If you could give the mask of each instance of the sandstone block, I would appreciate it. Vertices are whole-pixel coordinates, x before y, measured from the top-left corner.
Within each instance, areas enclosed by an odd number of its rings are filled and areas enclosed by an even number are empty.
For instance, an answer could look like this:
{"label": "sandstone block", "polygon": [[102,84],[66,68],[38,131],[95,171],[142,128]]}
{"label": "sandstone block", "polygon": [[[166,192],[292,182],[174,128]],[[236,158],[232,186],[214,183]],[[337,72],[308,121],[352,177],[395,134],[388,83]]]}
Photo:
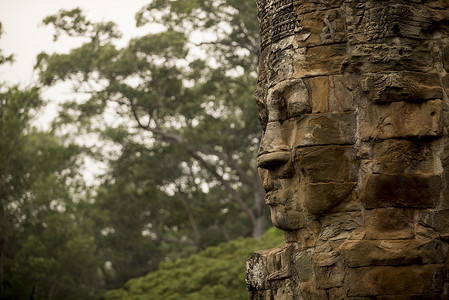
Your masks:
{"label": "sandstone block", "polygon": [[296,300],[297,298],[297,294],[295,293],[295,289],[294,284],[290,279],[286,279],[281,281],[280,282],[279,280],[277,285],[276,285],[272,288],[270,298],[265,298],[268,299],[291,300]]}
{"label": "sandstone block", "polygon": [[449,9],[449,3],[447,1],[443,0],[426,0],[425,2],[429,7],[439,9]]}
{"label": "sandstone block", "polygon": [[378,209],[365,210],[365,217],[366,239],[408,239],[413,238],[414,234],[413,222],[414,220],[414,210],[410,209],[388,208],[382,208]]}
{"label": "sandstone block", "polygon": [[327,112],[329,109],[329,105],[328,101],[329,97],[329,76],[319,76],[317,77],[313,77],[308,80],[310,88],[311,93],[312,113],[316,113]]}
{"label": "sandstone block", "polygon": [[348,3],[347,13],[348,27],[348,35],[352,43],[358,43],[391,37],[405,37],[419,39],[425,38],[423,32],[432,26],[432,13],[425,5],[411,5],[393,2],[386,5],[382,2],[376,1],[352,1]]}
{"label": "sandstone block", "polygon": [[302,282],[304,282],[312,280],[314,276],[314,272],[312,262],[312,256],[310,251],[306,250],[296,253],[294,257],[295,265],[296,268],[295,271],[297,275],[299,280]]}
{"label": "sandstone block", "polygon": [[399,266],[385,266],[354,268],[348,269],[348,276],[345,283],[349,289],[348,296],[371,296],[418,295],[422,294],[427,295],[431,293],[438,293],[442,288],[445,280],[446,274],[444,265],[421,265]]}
{"label": "sandstone block", "polygon": [[347,182],[345,183],[314,183],[306,184],[301,191],[300,198],[302,198],[306,209],[309,213],[316,214],[323,214],[332,210],[332,209],[346,200],[356,184],[355,182]]}
{"label": "sandstone block", "polygon": [[258,82],[257,86],[256,86],[254,94],[258,110],[257,116],[262,128],[265,128],[268,122],[268,113],[266,99],[265,101],[267,92],[264,86],[266,82]]}
{"label": "sandstone block", "polygon": [[[268,72],[268,81],[270,87],[281,81],[288,80],[293,78],[294,68],[293,64],[294,56],[296,56],[296,52],[291,49],[275,53],[271,53],[268,60],[269,61]],[[294,77],[299,78],[298,75]]]}
{"label": "sandstone block", "polygon": [[367,107],[365,112],[360,121],[360,134],[363,141],[372,139],[377,140],[394,138],[417,137],[432,137],[441,136],[443,127],[442,124],[442,114],[443,106],[441,100],[430,100],[424,103],[419,104],[404,102],[395,102],[388,105],[374,105]]}
{"label": "sandstone block", "polygon": [[348,299],[347,296],[347,288],[343,287],[338,287],[340,288],[332,288],[328,290],[328,292],[329,300],[343,300]]}
{"label": "sandstone block", "polygon": [[344,279],[345,271],[343,262],[341,260],[339,253],[335,251],[325,253],[319,253],[313,256],[313,262],[314,270],[316,278],[316,285],[318,289],[326,289],[331,288],[338,287],[342,286]]}
{"label": "sandstone block", "polygon": [[442,57],[444,69],[447,71],[449,71],[449,50],[448,46],[449,46],[447,43],[444,43],[442,49]]}
{"label": "sandstone block", "polygon": [[332,213],[325,215],[321,216],[319,220],[321,223],[321,231],[319,237],[319,242],[323,243],[327,241],[345,241],[353,237],[359,233],[363,228],[363,220],[361,211],[353,211],[355,212],[336,213]]}
{"label": "sandstone block", "polygon": [[374,143],[373,148],[372,160],[373,162],[373,172],[382,174],[383,173],[391,174],[398,173],[431,173],[433,169],[431,145],[429,142],[403,139],[390,139],[386,140],[382,140]]}
{"label": "sandstone block", "polygon": [[430,227],[434,229],[443,239],[448,240],[449,238],[449,210],[444,210],[446,211],[439,211],[435,212],[429,211],[424,211],[420,213],[420,221],[428,227]]}
{"label": "sandstone block", "polygon": [[353,84],[353,80],[351,76],[345,75],[333,75],[329,77],[329,110],[332,112],[337,112],[354,111],[354,96],[352,92],[354,88]]}
{"label": "sandstone block", "polygon": [[427,294],[413,295],[408,295],[400,296],[402,295],[386,296],[379,296],[375,298],[378,300],[427,300],[444,299],[444,296],[437,293],[431,293],[429,294],[425,293]]}
{"label": "sandstone block", "polygon": [[292,209],[288,209],[283,205],[271,205],[270,203],[270,208],[271,220],[274,226],[280,229],[289,231],[296,230],[305,226],[305,219],[303,213]]}
{"label": "sandstone block", "polygon": [[412,43],[406,40],[398,40],[398,43],[375,43],[355,45],[350,53],[350,64],[351,70],[366,73],[385,73],[399,71],[409,71],[431,73],[434,69],[434,62],[431,55],[431,46],[425,43]]}
{"label": "sandstone block", "polygon": [[268,123],[263,136],[260,151],[268,151],[287,150],[302,146],[327,145],[333,144],[336,145],[345,145],[354,144],[355,140],[356,114],[352,113],[328,113],[324,114],[307,114],[297,118],[292,118],[282,122],[274,121]]}
{"label": "sandstone block", "polygon": [[341,74],[341,71],[348,60],[347,50],[345,44],[338,44],[336,45],[326,45],[307,48],[301,48],[295,49],[295,52],[293,56],[293,76],[296,78],[302,78],[311,76],[334,75]]}
{"label": "sandstone block", "polygon": [[315,10],[310,13],[302,13],[300,19],[301,28],[300,33],[308,33],[307,39],[301,42],[297,44],[302,47],[307,46],[314,46],[323,44],[341,43],[347,41],[346,32],[346,25],[344,16],[345,12],[343,8],[339,7],[340,8],[321,10]]}
{"label": "sandstone block", "polygon": [[311,183],[334,182],[339,182],[341,183],[350,181],[354,183],[357,179],[358,173],[358,166],[356,160],[355,150],[353,146],[345,146],[332,145],[328,146],[320,146],[304,147],[296,149],[294,159],[295,169],[302,174],[305,182]]}
{"label": "sandstone block", "polygon": [[271,282],[274,281],[285,278],[289,278],[292,274],[293,262],[292,257],[297,245],[293,244],[287,244],[279,248],[258,251],[252,254],[252,256],[246,261],[247,273],[246,278],[247,288],[249,291],[266,290],[271,289]]}
{"label": "sandstone block", "polygon": [[351,91],[353,89],[352,80],[349,76],[339,75],[332,75],[330,76],[320,76],[309,78],[306,82],[308,83],[308,87],[310,91],[312,108],[312,113],[335,112],[343,112],[354,111],[354,106],[353,95]]}
{"label": "sandstone block", "polygon": [[336,8],[340,8],[344,6],[344,0],[327,0],[326,2],[318,1],[308,1],[306,2],[302,1],[294,0],[295,6],[295,10],[299,16],[307,13],[325,10]]}
{"label": "sandstone block", "polygon": [[361,201],[365,208],[400,207],[421,208],[432,207],[438,202],[441,190],[441,179],[439,175],[417,174],[372,174],[366,181],[362,188]]}
{"label": "sandstone block", "polygon": [[294,242],[298,244],[298,249],[301,250],[307,249],[313,247],[315,247],[317,242],[317,233],[310,229],[306,227],[305,227],[292,231],[284,231],[284,238],[286,243],[289,243]]}
{"label": "sandstone block", "polygon": [[317,289],[317,288],[314,281],[310,281],[302,283],[301,284],[301,292],[300,296],[295,299],[299,299],[318,300],[325,299],[327,298],[327,294],[325,290]]}
{"label": "sandstone block", "polygon": [[367,93],[370,100],[377,104],[383,104],[398,101],[405,101],[416,102],[434,99],[442,99],[443,95],[443,91],[439,83],[440,80],[437,74],[431,74],[412,72],[392,72],[384,74],[372,74],[364,76],[362,80],[362,90]]}
{"label": "sandstone block", "polygon": [[272,122],[268,122],[263,135],[260,148],[260,152],[264,152],[281,151],[279,150],[288,151],[291,149],[290,146],[295,135],[296,129],[296,123],[291,120],[286,121],[282,123],[278,121]]}
{"label": "sandstone block", "polygon": [[412,265],[435,264],[442,264],[446,258],[447,251],[441,246],[441,242],[437,241],[412,239],[413,240],[358,240],[346,241],[339,249],[347,267],[358,267],[396,265]]}
{"label": "sandstone block", "polygon": [[271,294],[272,296],[271,290],[251,290],[249,291],[250,295],[250,299],[255,300],[263,300],[272,299]]}
{"label": "sandstone block", "polygon": [[356,116],[354,113],[329,113],[325,114],[315,114],[305,115],[300,119],[296,120],[296,128],[294,141],[292,141],[292,147],[335,144],[336,145],[343,145],[354,144],[355,140]]}

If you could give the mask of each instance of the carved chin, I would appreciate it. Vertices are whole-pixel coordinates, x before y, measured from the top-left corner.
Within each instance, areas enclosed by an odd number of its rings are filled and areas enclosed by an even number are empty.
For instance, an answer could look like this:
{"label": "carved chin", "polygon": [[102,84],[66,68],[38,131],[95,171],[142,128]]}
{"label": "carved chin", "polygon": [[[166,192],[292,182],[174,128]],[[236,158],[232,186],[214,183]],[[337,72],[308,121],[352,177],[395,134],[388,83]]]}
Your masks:
{"label": "carved chin", "polygon": [[275,206],[270,206],[271,212],[271,219],[274,226],[282,230],[290,231],[299,229],[304,226],[304,217],[302,213],[298,211],[285,209],[285,207],[281,205],[277,205]]}

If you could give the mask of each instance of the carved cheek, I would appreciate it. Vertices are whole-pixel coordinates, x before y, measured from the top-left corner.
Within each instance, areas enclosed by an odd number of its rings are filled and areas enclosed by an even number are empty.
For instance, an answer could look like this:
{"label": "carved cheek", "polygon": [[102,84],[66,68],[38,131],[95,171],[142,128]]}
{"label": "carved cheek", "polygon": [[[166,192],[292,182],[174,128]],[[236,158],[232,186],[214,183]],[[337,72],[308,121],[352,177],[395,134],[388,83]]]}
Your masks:
{"label": "carved cheek", "polygon": [[283,122],[275,121],[268,123],[264,133],[262,137],[261,144],[259,151],[259,155],[263,153],[269,153],[279,151],[289,151],[292,149],[296,139],[296,127],[297,125],[294,119]]}

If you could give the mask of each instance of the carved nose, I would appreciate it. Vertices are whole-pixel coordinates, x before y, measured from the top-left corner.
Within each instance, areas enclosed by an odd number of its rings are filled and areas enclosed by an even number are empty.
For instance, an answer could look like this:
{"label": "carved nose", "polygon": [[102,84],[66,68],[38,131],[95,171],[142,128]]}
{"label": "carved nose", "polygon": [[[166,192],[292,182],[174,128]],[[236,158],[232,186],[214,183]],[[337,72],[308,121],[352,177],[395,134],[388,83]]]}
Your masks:
{"label": "carved nose", "polygon": [[265,153],[260,155],[257,159],[257,163],[259,168],[261,168],[265,169],[272,170],[276,169],[284,165],[289,161],[290,153],[291,152],[283,151],[279,151],[277,152]]}

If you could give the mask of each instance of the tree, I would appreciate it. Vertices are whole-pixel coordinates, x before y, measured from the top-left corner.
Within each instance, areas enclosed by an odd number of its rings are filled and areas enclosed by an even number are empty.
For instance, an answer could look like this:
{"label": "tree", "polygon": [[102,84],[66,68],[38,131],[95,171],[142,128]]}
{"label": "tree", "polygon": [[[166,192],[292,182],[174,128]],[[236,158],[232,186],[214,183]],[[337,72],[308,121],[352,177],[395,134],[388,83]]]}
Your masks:
{"label": "tree", "polygon": [[[81,148],[72,144],[65,145],[51,133],[38,131],[29,124],[43,104],[38,87],[22,89],[16,86],[10,87],[0,84],[0,299],[28,299],[53,298],[78,299],[93,295],[95,291],[96,265],[94,257],[95,249],[89,223],[83,217],[83,211],[85,186],[78,171]],[[2,56],[2,62],[7,60]]]}
{"label": "tree", "polygon": [[39,132],[29,126],[30,119],[37,111],[42,102],[37,88],[23,90],[13,87],[0,94],[0,257],[0,285],[2,297],[33,298],[57,298],[67,294],[67,299],[78,299],[93,292],[96,273],[96,266],[94,257],[95,249],[92,237],[87,230],[88,224],[83,220],[79,196],[84,185],[77,169],[80,150],[76,145],[65,146],[54,136],[49,133]]}
{"label": "tree", "polygon": [[[82,36],[89,39],[83,45],[67,54],[40,54],[38,66],[42,83],[48,86],[60,81],[70,80],[78,91],[88,92],[91,96],[85,103],[68,103],[64,110],[80,126],[105,112],[111,105],[121,113],[124,121],[121,128],[133,134],[137,128],[152,139],[146,146],[160,152],[177,153],[171,159],[176,161],[178,166],[186,166],[177,178],[173,178],[170,183],[175,185],[177,197],[182,196],[181,206],[191,225],[189,240],[199,245],[201,232],[196,230],[192,217],[185,203],[193,201],[191,190],[197,189],[194,182],[185,178],[192,175],[199,179],[202,185],[211,188],[218,186],[224,191],[222,202],[235,202],[249,221],[248,233],[255,237],[260,237],[266,227],[267,211],[264,205],[264,193],[259,181],[255,166],[255,155],[259,139],[259,128],[253,96],[258,55],[258,40],[255,2],[244,1],[195,1],[188,4],[184,1],[153,1],[137,14],[138,25],[157,20],[167,28],[161,33],[151,34],[132,40],[127,47],[118,50],[113,43],[119,34],[111,23],[92,23],[86,20],[79,9],[62,11],[43,20],[47,24],[52,24],[59,33],[64,32],[71,36]],[[195,45],[192,37],[199,30],[211,33]],[[194,56],[197,51],[206,51],[209,55],[205,60]],[[156,233],[159,239],[166,239],[162,234]]]}

